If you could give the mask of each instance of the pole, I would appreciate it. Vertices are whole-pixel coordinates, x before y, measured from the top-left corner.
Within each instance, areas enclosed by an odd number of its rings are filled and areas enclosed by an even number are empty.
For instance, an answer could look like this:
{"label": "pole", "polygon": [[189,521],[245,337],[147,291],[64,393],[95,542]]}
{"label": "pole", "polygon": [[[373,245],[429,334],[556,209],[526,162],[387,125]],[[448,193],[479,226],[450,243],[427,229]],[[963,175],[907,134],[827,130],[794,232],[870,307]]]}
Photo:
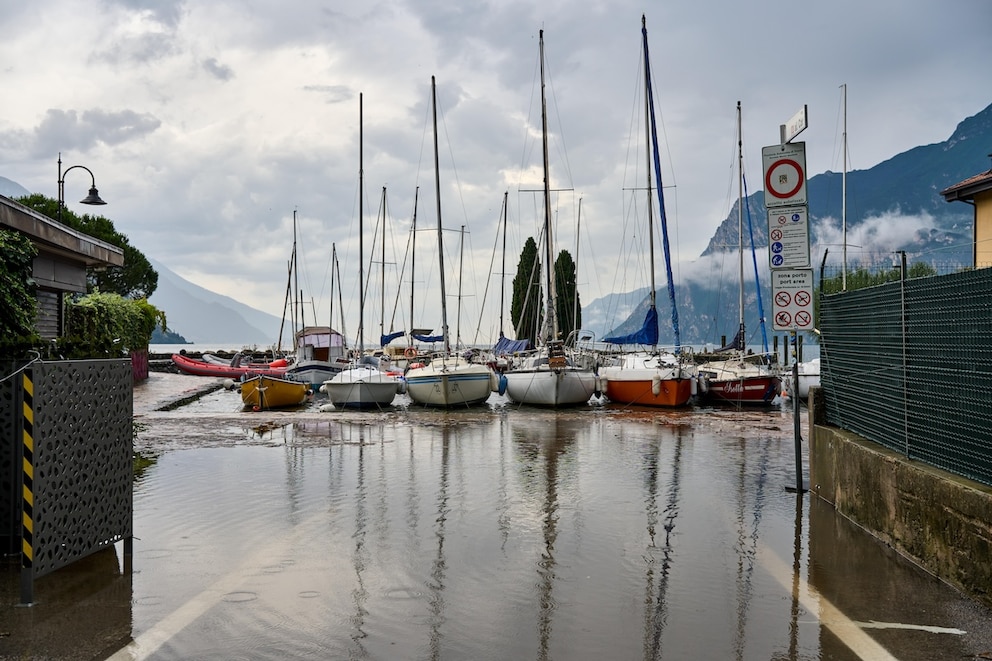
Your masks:
{"label": "pole", "polygon": [[[793,407],[794,429],[795,453],[796,480],[795,493],[802,494],[807,490],[804,486],[802,460],[802,448],[799,389],[799,365],[798,360],[794,360],[792,369],[793,389]],[[797,331],[794,330],[790,332],[791,341],[795,342],[797,337]],[[788,486],[787,490],[792,491]]]}

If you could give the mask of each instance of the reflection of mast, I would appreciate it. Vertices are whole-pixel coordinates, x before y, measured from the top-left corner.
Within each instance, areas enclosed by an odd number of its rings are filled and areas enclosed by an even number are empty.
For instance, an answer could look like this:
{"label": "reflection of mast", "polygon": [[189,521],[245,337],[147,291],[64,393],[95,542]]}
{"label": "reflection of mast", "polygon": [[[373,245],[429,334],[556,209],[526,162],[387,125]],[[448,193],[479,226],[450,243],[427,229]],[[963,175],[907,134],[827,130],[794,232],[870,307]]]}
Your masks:
{"label": "reflection of mast", "polygon": [[543,510],[543,527],[544,548],[537,572],[541,578],[540,587],[539,650],[538,659],[548,659],[552,629],[552,615],[556,607],[552,592],[554,587],[556,562],[554,548],[557,537],[557,525],[559,513],[558,492],[558,457],[564,450],[564,440],[558,432],[556,415],[555,420],[555,431],[552,442],[544,446],[545,488],[545,500]]}
{"label": "reflection of mast", "polygon": [[430,602],[430,659],[437,659],[441,657],[441,650],[440,646],[442,635],[440,628],[444,620],[444,602],[443,595],[446,565],[444,550],[445,530],[446,519],[450,509],[448,502],[449,462],[450,449],[449,434],[449,428],[446,424],[442,429],[442,455],[440,479],[438,494],[438,514],[436,520],[435,534],[437,541],[437,554],[432,564],[431,579],[428,584],[431,593]]}
{"label": "reflection of mast", "polygon": [[352,639],[354,646],[350,655],[359,658],[367,657],[368,653],[364,646],[364,640],[367,634],[363,629],[367,612],[365,605],[368,598],[368,593],[363,580],[363,573],[368,564],[369,554],[366,547],[367,519],[366,505],[367,491],[364,472],[365,468],[364,447],[364,428],[360,428],[359,432],[357,485],[355,492],[356,496],[355,519],[355,549],[353,555],[353,564],[356,574],[356,585],[352,591],[352,595],[356,609],[355,614],[352,619]]}
{"label": "reflection of mast", "polygon": [[[661,640],[667,621],[667,592],[673,555],[672,536],[680,502],[682,436],[682,426],[677,426],[673,429],[676,441],[671,462],[672,471],[664,510],[661,514],[665,534],[661,550],[661,568],[656,570],[655,539],[659,515],[657,505],[658,492],[660,439],[656,440],[652,454],[648,457],[647,508],[648,528],[651,544],[646,555],[648,565],[647,572],[647,589],[646,602],[654,604],[654,608],[646,611],[644,657],[650,659],[663,658]],[[659,571],[657,586],[655,586],[655,571]]]}
{"label": "reflection of mast", "polygon": [[758,530],[762,515],[767,474],[769,443],[765,442],[759,459],[758,480],[754,488],[755,500],[750,533],[746,535],[745,502],[749,488],[747,481],[747,458],[752,447],[742,437],[739,442],[741,452],[740,461],[737,520],[738,528],[738,537],[735,551],[738,555],[737,580],[737,624],[734,636],[734,646],[737,660],[744,658],[747,617],[753,592],[752,581],[758,543]]}

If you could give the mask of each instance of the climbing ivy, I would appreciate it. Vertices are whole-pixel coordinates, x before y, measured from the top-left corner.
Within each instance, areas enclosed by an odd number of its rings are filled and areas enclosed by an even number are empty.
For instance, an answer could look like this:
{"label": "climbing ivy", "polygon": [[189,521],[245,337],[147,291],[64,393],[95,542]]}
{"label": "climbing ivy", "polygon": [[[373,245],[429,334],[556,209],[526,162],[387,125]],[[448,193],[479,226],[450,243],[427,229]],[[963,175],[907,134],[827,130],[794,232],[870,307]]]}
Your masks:
{"label": "climbing ivy", "polygon": [[36,299],[34,291],[34,283],[31,277],[33,260],[38,252],[29,238],[18,232],[0,229],[0,337],[11,340],[28,338],[34,335],[34,323],[36,315]]}

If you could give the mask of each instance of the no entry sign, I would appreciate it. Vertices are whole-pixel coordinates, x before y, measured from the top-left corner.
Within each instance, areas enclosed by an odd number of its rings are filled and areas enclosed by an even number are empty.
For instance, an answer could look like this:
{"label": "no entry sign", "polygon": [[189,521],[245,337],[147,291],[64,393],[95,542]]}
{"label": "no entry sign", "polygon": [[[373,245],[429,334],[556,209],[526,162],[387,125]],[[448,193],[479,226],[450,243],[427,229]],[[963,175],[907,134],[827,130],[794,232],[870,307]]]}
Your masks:
{"label": "no entry sign", "polygon": [[764,177],[764,190],[765,206],[769,208],[783,206],[807,204],[806,185],[805,142],[797,142],[766,147],[762,148],[762,157]]}

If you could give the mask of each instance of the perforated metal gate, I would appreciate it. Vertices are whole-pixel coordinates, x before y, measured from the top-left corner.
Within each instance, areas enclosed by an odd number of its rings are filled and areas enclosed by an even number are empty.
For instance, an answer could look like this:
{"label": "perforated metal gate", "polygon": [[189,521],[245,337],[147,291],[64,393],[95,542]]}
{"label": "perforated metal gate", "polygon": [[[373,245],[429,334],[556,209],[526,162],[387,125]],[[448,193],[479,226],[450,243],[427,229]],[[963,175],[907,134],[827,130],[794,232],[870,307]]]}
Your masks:
{"label": "perforated metal gate", "polygon": [[954,274],[915,279],[825,296],[820,300],[821,376],[828,423],[846,429],[915,459],[992,486],[992,268]]}
{"label": "perforated metal gate", "polygon": [[31,603],[33,580],[124,539],[129,555],[132,534],[133,408],[131,365],[128,359],[36,362],[5,379],[1,392],[5,420],[16,433],[5,436],[7,451],[0,460],[5,491],[12,490],[4,499],[5,523],[16,528],[8,537],[18,540],[22,571],[21,592],[22,602]]}

